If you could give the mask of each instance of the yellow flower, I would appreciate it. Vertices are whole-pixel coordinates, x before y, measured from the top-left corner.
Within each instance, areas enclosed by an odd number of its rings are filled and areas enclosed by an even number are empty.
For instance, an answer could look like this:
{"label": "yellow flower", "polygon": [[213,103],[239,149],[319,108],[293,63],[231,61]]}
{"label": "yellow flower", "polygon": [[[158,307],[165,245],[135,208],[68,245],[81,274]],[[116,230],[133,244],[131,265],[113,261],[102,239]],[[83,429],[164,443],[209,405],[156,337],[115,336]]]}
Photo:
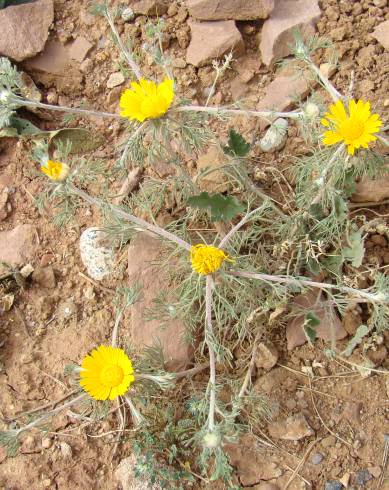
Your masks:
{"label": "yellow flower", "polygon": [[138,82],[131,82],[131,88],[123,92],[120,99],[120,115],[131,120],[137,120],[142,122],[146,119],[153,119],[161,117],[167,112],[173,101],[174,97],[174,82],[170,79],[166,79],[161,83],[156,85],[153,81],[142,79]]}
{"label": "yellow flower", "polygon": [[330,106],[329,110],[321,121],[322,124],[331,129],[324,133],[323,142],[326,145],[332,145],[341,142],[348,146],[348,154],[353,155],[356,149],[361,147],[367,148],[369,143],[378,139],[373,134],[378,132],[382,124],[378,114],[372,114],[370,110],[370,103],[358,99],[358,103],[354,100],[349,101],[349,115],[346,110],[341,100],[339,100]]}
{"label": "yellow flower", "polygon": [[120,395],[124,395],[127,391],[134,379],[132,362],[122,349],[101,345],[84,358],[81,367],[80,378],[80,385],[90,396],[96,400],[112,400]]}
{"label": "yellow flower", "polygon": [[191,247],[190,254],[191,262],[193,270],[197,272],[202,275],[207,275],[216,271],[219,269],[224,261],[234,262],[224,251],[213,246],[209,246],[204,244],[199,244]]}
{"label": "yellow flower", "polygon": [[66,179],[68,175],[70,170],[69,166],[64,163],[48,160],[46,165],[41,167],[41,171],[46,175],[52,180],[57,181],[62,181]]}

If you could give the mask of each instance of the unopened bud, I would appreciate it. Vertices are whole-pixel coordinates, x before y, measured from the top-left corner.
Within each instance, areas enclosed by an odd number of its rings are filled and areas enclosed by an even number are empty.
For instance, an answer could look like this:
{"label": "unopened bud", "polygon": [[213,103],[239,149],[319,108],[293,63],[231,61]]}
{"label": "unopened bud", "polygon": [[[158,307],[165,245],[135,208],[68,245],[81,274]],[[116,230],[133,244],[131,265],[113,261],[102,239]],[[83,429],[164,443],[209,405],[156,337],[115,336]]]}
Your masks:
{"label": "unopened bud", "polygon": [[311,102],[308,102],[305,106],[303,111],[306,119],[310,120],[314,119],[319,116],[320,112],[320,111],[319,107],[315,104]]}
{"label": "unopened bud", "polygon": [[205,447],[209,449],[213,449],[217,448],[220,444],[220,439],[219,435],[213,432],[208,432],[203,438],[203,443]]}
{"label": "unopened bud", "polygon": [[9,103],[12,96],[12,94],[10,91],[6,90],[2,90],[1,92],[0,90],[0,102],[5,105],[5,104]]}

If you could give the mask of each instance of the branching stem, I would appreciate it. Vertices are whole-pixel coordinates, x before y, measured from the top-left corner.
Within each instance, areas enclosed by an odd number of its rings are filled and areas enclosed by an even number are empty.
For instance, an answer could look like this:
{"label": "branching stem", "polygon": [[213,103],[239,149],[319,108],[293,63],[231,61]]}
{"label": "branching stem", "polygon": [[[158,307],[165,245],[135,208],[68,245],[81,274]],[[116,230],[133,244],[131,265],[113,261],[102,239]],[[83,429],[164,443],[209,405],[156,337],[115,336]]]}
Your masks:
{"label": "branching stem", "polygon": [[211,275],[206,275],[206,292],[205,296],[206,306],[205,316],[206,320],[205,333],[205,341],[208,347],[209,355],[210,375],[209,379],[210,391],[208,426],[209,432],[213,432],[215,425],[215,416],[216,394],[216,356],[210,339],[213,335],[212,316],[212,294],[213,280]]}
{"label": "branching stem", "polygon": [[[139,226],[143,230],[147,230],[178,245],[188,251],[190,251],[191,247],[190,244],[173,234],[156,225],[151,224],[144,220],[127,213],[119,208],[111,205],[111,209],[115,215],[123,219],[131,222]],[[67,187],[69,187],[70,191],[84,200],[90,204],[100,207],[102,206],[103,202],[99,199],[91,196],[85,192],[71,184]]]}
{"label": "branching stem", "polygon": [[341,286],[334,284],[324,283],[313,281],[306,279],[300,279],[289,277],[265,274],[263,273],[255,273],[237,270],[239,271],[231,271],[227,274],[238,277],[243,277],[251,279],[258,279],[263,281],[276,283],[310,287],[317,288],[324,290],[338,290],[342,292],[351,294],[357,298],[362,299],[364,303],[366,300],[373,303],[389,303],[389,297],[380,296],[374,293],[370,293],[366,291],[360,290],[345,286]]}

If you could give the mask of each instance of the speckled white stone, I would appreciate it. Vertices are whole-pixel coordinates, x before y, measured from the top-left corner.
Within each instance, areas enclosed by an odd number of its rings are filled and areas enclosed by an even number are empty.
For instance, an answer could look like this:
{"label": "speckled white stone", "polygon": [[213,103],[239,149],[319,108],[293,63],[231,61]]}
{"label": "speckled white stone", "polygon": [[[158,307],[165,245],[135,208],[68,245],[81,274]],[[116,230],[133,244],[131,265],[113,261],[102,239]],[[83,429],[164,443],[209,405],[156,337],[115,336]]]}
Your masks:
{"label": "speckled white stone", "polygon": [[271,152],[276,151],[282,149],[285,145],[287,138],[288,121],[282,118],[278,118],[267,131],[263,138],[259,142],[258,144],[262,151],[267,152]]}
{"label": "speckled white stone", "polygon": [[89,276],[95,280],[101,280],[112,272],[114,265],[114,254],[112,249],[108,248],[103,244],[106,242],[106,233],[98,228],[96,227],[85,229],[80,238],[80,248],[81,258],[83,263],[87,269]]}

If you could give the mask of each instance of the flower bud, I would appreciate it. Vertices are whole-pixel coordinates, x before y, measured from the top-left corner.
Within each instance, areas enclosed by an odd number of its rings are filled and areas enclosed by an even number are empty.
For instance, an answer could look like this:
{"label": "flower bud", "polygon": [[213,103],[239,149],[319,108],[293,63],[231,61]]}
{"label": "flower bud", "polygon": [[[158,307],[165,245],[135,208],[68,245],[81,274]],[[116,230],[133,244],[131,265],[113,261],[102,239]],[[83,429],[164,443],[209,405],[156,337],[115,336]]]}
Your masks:
{"label": "flower bud", "polygon": [[320,112],[320,111],[319,107],[315,104],[311,102],[308,102],[304,107],[303,113],[304,111],[304,116],[307,120],[311,120],[319,116]]}
{"label": "flower bud", "polygon": [[203,443],[205,447],[209,449],[213,449],[217,448],[220,444],[220,439],[219,435],[214,432],[208,432],[203,438]]}

